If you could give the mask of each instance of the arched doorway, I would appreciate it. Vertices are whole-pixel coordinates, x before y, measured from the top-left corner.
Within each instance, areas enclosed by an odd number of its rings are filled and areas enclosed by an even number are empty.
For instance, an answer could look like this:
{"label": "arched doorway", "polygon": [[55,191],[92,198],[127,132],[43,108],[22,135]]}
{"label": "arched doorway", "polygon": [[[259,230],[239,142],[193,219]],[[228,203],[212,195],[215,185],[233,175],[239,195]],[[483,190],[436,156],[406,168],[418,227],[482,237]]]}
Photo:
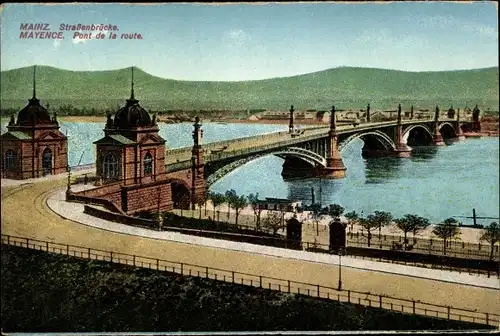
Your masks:
{"label": "arched doorway", "polygon": [[42,164],[43,176],[50,175],[51,175],[52,171],[52,151],[48,148],[47,148],[43,151],[42,158]]}
{"label": "arched doorway", "polygon": [[190,194],[189,190],[183,183],[177,182],[172,182],[171,186],[172,190],[172,200],[174,209],[180,209],[189,210],[190,202]]}

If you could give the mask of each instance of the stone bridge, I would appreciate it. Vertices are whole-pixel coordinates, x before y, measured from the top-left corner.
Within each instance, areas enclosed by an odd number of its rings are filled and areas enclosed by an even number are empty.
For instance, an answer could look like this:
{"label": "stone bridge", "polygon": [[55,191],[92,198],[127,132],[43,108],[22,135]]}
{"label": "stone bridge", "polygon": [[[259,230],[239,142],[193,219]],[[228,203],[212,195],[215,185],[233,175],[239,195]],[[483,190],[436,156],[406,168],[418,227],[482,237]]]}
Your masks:
{"label": "stone bridge", "polygon": [[284,159],[282,176],[286,177],[305,176],[321,176],[327,178],[344,178],[346,169],[342,161],[341,153],[352,140],[359,139],[364,141],[363,157],[381,156],[409,157],[413,146],[444,145],[446,140],[462,140],[463,136],[461,125],[468,121],[460,119],[460,113],[442,115],[437,106],[434,114],[415,119],[412,114],[403,118],[400,105],[398,109],[397,119],[381,122],[369,122],[342,124],[336,120],[335,107],[332,107],[329,126],[311,127],[298,130],[294,127],[293,106],[290,110],[290,120],[289,131],[285,131],[218,142],[201,145],[200,123],[195,123],[195,146],[189,147],[167,150],[165,160],[166,172],[169,177],[179,181],[185,192],[191,194],[191,202],[197,203],[204,199],[208,187],[224,176],[247,163],[267,155],[275,155]]}

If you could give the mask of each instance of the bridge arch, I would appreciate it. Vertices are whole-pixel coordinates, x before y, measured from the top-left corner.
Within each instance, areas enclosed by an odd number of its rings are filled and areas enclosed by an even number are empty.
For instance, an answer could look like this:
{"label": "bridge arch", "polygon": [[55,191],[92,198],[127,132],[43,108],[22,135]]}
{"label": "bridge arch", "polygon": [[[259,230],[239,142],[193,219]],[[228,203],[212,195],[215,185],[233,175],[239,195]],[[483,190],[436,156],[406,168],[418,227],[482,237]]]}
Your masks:
{"label": "bridge arch", "polygon": [[452,124],[448,122],[444,122],[439,125],[438,129],[443,137],[444,139],[455,138],[457,137],[457,134],[455,128]]}
{"label": "bridge arch", "polygon": [[368,131],[366,132],[361,132],[353,134],[344,140],[340,142],[339,147],[340,152],[342,153],[350,142],[356,139],[361,139],[365,144],[363,148],[375,149],[394,150],[396,147],[392,139],[388,135],[381,131]]}
{"label": "bridge arch", "polygon": [[432,144],[433,140],[433,133],[431,129],[427,125],[421,124],[414,124],[416,125],[411,125],[404,130],[402,139],[404,143],[408,144],[409,146],[416,145],[428,145]]}
{"label": "bridge arch", "polygon": [[284,159],[289,157],[301,160],[312,167],[326,167],[326,159],[320,155],[306,149],[297,147],[287,147],[285,148],[280,148],[275,150],[259,153],[237,160],[231,162],[220,167],[206,178],[207,184],[209,186],[213,185],[217,181],[226,175],[251,162],[269,155],[274,155]]}

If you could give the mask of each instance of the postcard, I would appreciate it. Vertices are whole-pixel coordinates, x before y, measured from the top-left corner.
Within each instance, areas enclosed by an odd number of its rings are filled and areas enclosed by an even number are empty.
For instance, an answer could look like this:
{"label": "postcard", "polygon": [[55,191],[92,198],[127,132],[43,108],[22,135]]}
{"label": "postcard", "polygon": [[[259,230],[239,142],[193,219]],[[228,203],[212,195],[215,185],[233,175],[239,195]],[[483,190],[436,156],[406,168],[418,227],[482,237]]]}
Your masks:
{"label": "postcard", "polygon": [[498,330],[500,321],[499,280],[499,141],[498,5],[494,2],[456,2],[137,3],[5,4],[1,7],[1,289],[2,334],[45,333],[151,332],[157,334],[200,332],[347,332],[449,330]]}

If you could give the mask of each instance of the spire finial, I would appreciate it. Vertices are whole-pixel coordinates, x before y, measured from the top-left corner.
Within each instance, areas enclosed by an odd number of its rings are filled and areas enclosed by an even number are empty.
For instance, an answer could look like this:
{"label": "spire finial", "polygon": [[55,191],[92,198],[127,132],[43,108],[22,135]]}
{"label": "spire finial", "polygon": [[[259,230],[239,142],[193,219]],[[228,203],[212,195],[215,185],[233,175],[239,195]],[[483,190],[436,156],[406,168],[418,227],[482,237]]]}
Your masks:
{"label": "spire finial", "polygon": [[36,99],[36,65],[34,65],[33,70],[33,99]]}
{"label": "spire finial", "polygon": [[131,97],[130,99],[132,100],[136,99],[134,97],[134,67],[133,65],[131,70],[132,72],[131,89]]}

